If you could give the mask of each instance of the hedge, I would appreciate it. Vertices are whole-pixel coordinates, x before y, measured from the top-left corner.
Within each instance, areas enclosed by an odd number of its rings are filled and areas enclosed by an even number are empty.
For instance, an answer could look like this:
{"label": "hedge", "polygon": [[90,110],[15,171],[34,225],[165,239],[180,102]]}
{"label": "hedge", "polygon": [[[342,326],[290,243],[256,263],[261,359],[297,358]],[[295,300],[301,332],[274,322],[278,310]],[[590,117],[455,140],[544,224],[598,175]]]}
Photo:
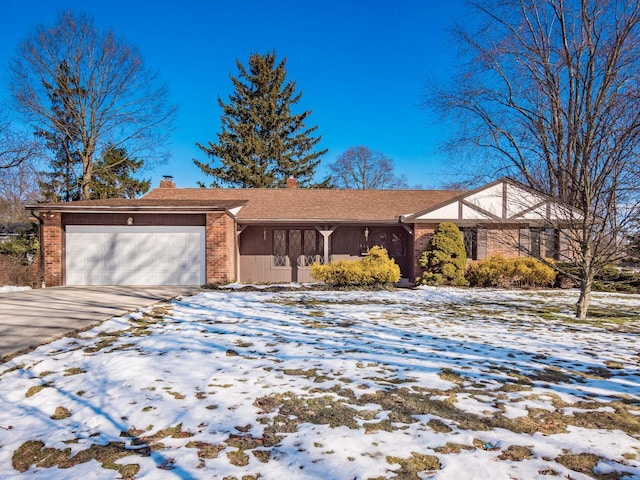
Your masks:
{"label": "hedge", "polygon": [[389,258],[386,249],[378,246],[373,246],[364,258],[357,260],[344,260],[323,265],[319,264],[312,264],[311,273],[314,279],[321,281],[334,286],[383,286],[392,284],[399,281],[400,277],[400,271],[399,267],[394,260]]}

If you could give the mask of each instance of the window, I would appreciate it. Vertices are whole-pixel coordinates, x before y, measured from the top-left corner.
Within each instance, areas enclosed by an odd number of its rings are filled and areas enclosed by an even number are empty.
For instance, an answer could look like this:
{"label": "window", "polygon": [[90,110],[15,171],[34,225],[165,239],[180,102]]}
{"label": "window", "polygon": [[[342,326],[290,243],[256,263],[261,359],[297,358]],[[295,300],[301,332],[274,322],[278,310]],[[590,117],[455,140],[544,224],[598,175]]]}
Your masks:
{"label": "window", "polygon": [[530,228],[529,232],[530,240],[530,247],[529,254],[540,259],[541,257],[555,259],[559,259],[559,239],[558,230],[551,228]]}
{"label": "window", "polygon": [[545,257],[557,260],[559,259],[559,235],[557,230],[552,228],[546,228],[545,231],[545,244],[544,242],[545,250]]}
{"label": "window", "polygon": [[283,267],[287,266],[288,261],[287,252],[287,230],[273,230],[273,265],[276,267]]}
{"label": "window", "polygon": [[298,266],[308,266],[319,260],[318,257],[322,258],[323,251],[323,243],[322,245],[323,238],[317,230],[303,230],[303,265]]}
{"label": "window", "polygon": [[391,244],[391,256],[395,258],[396,257],[402,257],[406,255],[405,248],[405,244],[402,233],[392,233]]}
{"label": "window", "polygon": [[273,232],[272,254],[274,267],[290,267],[292,264],[301,267],[309,266],[315,262],[323,262],[323,237],[316,229],[292,229],[288,230],[280,229],[275,229]]}
{"label": "window", "polygon": [[478,257],[477,249],[478,251],[478,236],[476,228],[464,227],[460,229],[463,237],[463,241],[467,258],[467,259],[476,260]]}
{"label": "window", "polygon": [[530,255],[537,258],[541,257],[542,245],[542,237],[540,228],[530,228]]}

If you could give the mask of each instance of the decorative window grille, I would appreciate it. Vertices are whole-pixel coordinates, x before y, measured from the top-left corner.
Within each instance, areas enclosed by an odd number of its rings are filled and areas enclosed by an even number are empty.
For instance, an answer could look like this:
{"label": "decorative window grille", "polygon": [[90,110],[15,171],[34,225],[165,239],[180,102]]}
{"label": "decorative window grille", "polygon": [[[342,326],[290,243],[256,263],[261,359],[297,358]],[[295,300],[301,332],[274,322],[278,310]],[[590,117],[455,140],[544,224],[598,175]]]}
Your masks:
{"label": "decorative window grille", "polygon": [[300,229],[294,229],[288,230],[278,229],[273,231],[273,245],[272,254],[274,267],[286,267],[292,264],[302,267],[309,266],[317,262],[323,263],[323,237],[317,230],[313,229],[302,230]]}
{"label": "decorative window grille", "polygon": [[283,267],[287,266],[287,230],[273,230],[273,265],[276,267]]}
{"label": "decorative window grille", "polygon": [[473,260],[477,260],[477,247],[478,243],[477,238],[477,228],[460,228],[463,236],[463,241],[467,258]]}

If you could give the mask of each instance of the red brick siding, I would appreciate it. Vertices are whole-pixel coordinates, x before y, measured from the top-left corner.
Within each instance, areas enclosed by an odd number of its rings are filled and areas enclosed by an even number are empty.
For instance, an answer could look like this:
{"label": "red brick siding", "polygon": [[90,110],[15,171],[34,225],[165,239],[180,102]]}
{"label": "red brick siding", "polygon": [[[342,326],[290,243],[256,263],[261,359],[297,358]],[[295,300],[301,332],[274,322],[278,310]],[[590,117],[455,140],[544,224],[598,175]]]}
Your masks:
{"label": "red brick siding", "polygon": [[235,281],[235,272],[234,221],[225,213],[208,213],[206,216],[206,283],[225,283]]}
{"label": "red brick siding", "polygon": [[519,243],[519,228],[501,228],[497,229],[487,229],[487,258],[496,255],[501,255],[507,258],[516,258],[520,256]]}
{"label": "red brick siding", "polygon": [[414,231],[413,253],[414,265],[414,277],[421,276],[424,271],[418,264],[418,260],[426,248],[428,243],[432,236],[437,224],[414,224]]}
{"label": "red brick siding", "polygon": [[41,239],[44,250],[44,282],[47,287],[60,286],[63,284],[63,266],[64,260],[63,249],[64,239],[60,213],[50,213],[42,212],[43,222],[41,234]]}
{"label": "red brick siding", "polygon": [[[519,228],[516,226],[507,226],[503,228],[492,228],[490,225],[486,227],[486,258],[499,254],[509,258],[519,257]],[[424,271],[418,264],[418,260],[425,249],[438,224],[414,224],[414,255],[415,277],[420,276]],[[468,260],[469,263],[474,260]]]}

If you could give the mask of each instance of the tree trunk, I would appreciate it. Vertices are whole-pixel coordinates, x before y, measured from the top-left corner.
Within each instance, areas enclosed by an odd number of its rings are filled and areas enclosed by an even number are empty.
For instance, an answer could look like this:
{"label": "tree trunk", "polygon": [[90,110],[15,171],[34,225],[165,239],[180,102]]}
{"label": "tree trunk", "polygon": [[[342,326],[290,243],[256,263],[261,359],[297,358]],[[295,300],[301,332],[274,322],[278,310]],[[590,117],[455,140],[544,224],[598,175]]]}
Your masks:
{"label": "tree trunk", "polygon": [[578,300],[576,304],[576,317],[579,319],[584,319],[587,317],[588,309],[590,304],[591,294],[593,279],[592,275],[585,275],[585,278],[581,279],[580,284],[580,295]]}

